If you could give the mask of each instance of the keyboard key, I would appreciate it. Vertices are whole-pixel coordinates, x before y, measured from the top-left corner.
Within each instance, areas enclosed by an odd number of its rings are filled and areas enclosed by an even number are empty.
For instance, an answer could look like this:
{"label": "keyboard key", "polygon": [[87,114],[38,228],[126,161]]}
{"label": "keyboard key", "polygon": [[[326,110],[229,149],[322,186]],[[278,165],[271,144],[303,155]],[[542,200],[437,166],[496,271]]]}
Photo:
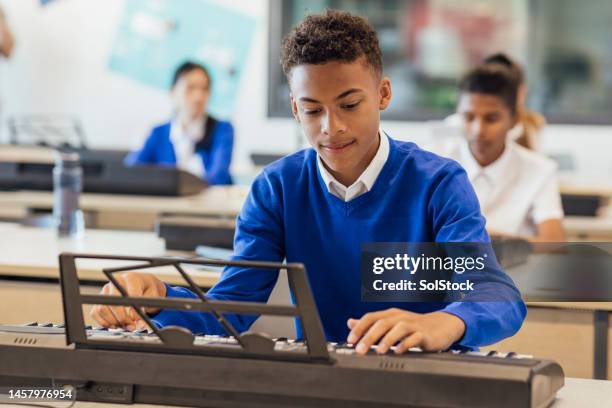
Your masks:
{"label": "keyboard key", "polygon": [[471,351],[466,354],[470,355],[484,357],[488,356],[489,352],[485,351]]}

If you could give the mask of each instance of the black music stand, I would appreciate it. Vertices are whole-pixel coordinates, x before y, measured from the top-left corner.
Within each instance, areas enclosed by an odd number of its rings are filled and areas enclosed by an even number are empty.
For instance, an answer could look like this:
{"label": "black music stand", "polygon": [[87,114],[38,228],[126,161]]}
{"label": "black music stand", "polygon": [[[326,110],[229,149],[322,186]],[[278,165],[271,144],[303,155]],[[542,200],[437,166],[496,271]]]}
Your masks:
{"label": "black music stand", "polygon": [[[67,344],[74,344],[78,348],[99,348],[119,350],[154,351],[171,353],[217,355],[311,362],[331,362],[325,337],[303,264],[293,263],[284,264],[271,262],[214,260],[206,259],[160,258],[63,253],[59,255],[60,269],[60,281],[62,293]],[[228,266],[261,269],[287,270],[290,289],[295,305],[270,305],[253,302],[217,301],[208,299],[181,265]],[[82,308],[84,304],[123,306],[132,307],[161,341],[155,343],[149,342],[107,341],[88,338]],[[118,272],[124,272],[165,266],[173,266],[199,299],[135,297],[129,297],[113,275]],[[143,307],[152,307],[212,313],[228,334],[234,336],[238,344],[236,348],[194,345],[195,336],[186,328],[175,326],[157,328],[149,316],[143,311]],[[241,334],[222,316],[221,312],[248,315],[296,316],[303,332],[307,353],[275,350],[273,340],[264,334],[247,332]],[[108,268],[101,270],[120,292],[122,296],[92,295],[81,294],[76,264],[77,259],[114,260],[143,263],[124,267]]]}

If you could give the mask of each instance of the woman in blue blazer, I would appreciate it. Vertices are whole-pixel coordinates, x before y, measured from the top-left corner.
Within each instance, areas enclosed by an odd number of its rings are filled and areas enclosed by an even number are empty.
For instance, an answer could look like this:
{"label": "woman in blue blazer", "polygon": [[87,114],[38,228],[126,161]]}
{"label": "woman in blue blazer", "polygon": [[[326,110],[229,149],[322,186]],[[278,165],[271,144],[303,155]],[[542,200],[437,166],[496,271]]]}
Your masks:
{"label": "woman in blue blazer", "polygon": [[130,154],[126,159],[126,165],[157,165],[174,166],[198,175],[212,185],[233,184],[229,170],[231,162],[234,132],[231,123],[215,119],[206,113],[206,108],[210,95],[211,82],[209,73],[204,66],[191,62],[186,62],[178,67],[173,77],[171,93],[175,105],[176,113],[171,121],[154,128],[141,149]]}

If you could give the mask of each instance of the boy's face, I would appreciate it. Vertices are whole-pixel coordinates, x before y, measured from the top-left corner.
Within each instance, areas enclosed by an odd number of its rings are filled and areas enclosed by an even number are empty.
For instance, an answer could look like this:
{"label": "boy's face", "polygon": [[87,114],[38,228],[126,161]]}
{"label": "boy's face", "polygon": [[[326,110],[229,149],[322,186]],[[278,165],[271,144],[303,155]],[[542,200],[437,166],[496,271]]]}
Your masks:
{"label": "boy's face", "polygon": [[390,101],[391,95],[390,82],[388,78],[381,79],[367,64],[363,57],[351,63],[339,62],[331,62],[319,65],[306,64],[297,66],[291,70],[289,81],[291,90],[291,103],[294,116],[301,126],[305,135],[331,173],[343,184],[354,182],[372,160],[378,148],[378,134],[380,119],[380,111],[386,109]]}
{"label": "boy's face", "polygon": [[511,110],[500,97],[493,95],[463,92],[460,96],[457,111],[463,119],[464,125],[464,133],[473,156],[483,166],[490,164],[499,158],[504,150],[508,131],[515,125],[515,116]]}

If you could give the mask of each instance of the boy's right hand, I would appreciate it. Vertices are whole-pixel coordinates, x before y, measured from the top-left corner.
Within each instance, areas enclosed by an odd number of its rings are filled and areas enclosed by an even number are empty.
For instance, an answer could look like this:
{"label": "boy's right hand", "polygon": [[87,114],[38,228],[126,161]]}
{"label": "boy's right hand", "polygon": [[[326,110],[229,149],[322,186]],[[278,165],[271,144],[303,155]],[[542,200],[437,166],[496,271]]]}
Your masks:
{"label": "boy's right hand", "polygon": [[[99,324],[103,327],[116,328],[120,327],[130,330],[134,330],[147,327],[144,322],[133,308],[125,306],[94,305],[89,315]],[[166,287],[164,283],[155,276],[151,274],[130,272],[115,276],[117,281],[126,291],[129,296],[134,297],[166,297]],[[102,289],[101,294],[111,296],[122,296],[119,291],[110,281]],[[155,313],[160,310],[157,308],[144,308],[145,313]]]}

